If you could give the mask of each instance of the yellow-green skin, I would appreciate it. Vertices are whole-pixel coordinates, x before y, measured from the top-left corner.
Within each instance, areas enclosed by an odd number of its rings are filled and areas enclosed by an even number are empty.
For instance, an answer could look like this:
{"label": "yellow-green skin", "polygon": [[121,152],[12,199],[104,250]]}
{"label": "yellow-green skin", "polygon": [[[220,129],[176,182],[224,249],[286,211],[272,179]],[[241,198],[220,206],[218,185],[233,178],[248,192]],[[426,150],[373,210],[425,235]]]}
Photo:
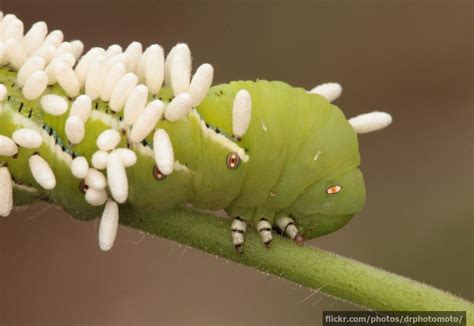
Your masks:
{"label": "yellow-green skin", "polygon": [[[155,162],[149,145],[138,144],[130,145],[137,155],[137,164],[127,169],[129,185],[129,196],[126,204],[138,209],[163,211],[188,203],[203,209],[224,209],[233,217],[239,216],[254,226],[262,217],[274,223],[278,217],[289,216],[293,218],[304,237],[308,239],[332,232],[346,224],[353,215],[361,210],[365,200],[365,188],[362,175],[358,167],[360,162],[357,137],[341,111],[322,97],[280,82],[256,81],[238,81],[212,87],[205,100],[184,119],[174,122],[162,120],[155,126],[168,132],[174,148],[176,164],[173,173],[162,180],[157,180],[153,174]],[[39,149],[31,150],[20,148],[17,157],[0,157],[0,164],[5,161],[16,183],[34,187],[34,193],[14,188],[15,205],[27,204],[41,199],[56,203],[76,218],[87,220],[99,216],[103,208],[90,206],[85,200],[80,188],[81,181],[73,177],[68,161],[59,159],[58,153],[65,151],[85,156],[89,161],[97,148],[96,139],[102,131],[118,125],[122,115],[110,112],[107,102],[93,101],[94,113],[87,121],[85,140],[72,147],[68,143],[63,129],[68,113],[58,117],[50,116],[40,108],[39,101],[26,101],[15,84],[16,72],[0,68],[0,80],[7,88],[8,97],[3,101],[0,116],[0,134],[10,137],[13,131],[33,122],[41,127],[45,124],[56,132],[49,139],[63,145],[63,149],[44,143]],[[232,103],[237,92],[245,88],[252,96],[252,115],[249,129],[240,140],[232,140]],[[43,190],[36,182],[28,169],[28,159],[35,151],[48,161],[56,176],[58,186],[52,191]],[[224,137],[237,144],[247,154],[247,160],[242,159],[237,169],[229,169],[226,161],[230,147],[218,140]],[[164,87],[156,97],[168,102],[173,97],[170,89]],[[342,191],[333,195],[326,194],[326,189],[334,185],[342,186]],[[66,96],[59,86],[54,85],[45,92]],[[119,147],[127,147],[126,132]],[[152,133],[147,139],[148,144],[152,144]],[[97,119],[98,114],[106,119]],[[203,119],[209,128],[202,125]]]}

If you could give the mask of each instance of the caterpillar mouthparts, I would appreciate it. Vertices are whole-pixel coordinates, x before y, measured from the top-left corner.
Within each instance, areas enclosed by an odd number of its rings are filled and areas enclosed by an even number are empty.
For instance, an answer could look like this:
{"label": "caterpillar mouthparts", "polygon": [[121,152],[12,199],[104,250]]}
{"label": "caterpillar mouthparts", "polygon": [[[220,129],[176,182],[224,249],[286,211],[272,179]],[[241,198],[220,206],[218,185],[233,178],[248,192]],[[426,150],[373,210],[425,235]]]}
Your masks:
{"label": "caterpillar mouthparts", "polygon": [[[359,164],[354,131],[361,133],[382,129],[392,122],[389,114],[378,112],[363,115],[347,121],[330,102],[340,96],[342,89],[337,83],[323,84],[306,93],[279,82],[238,82],[212,87],[214,68],[208,63],[200,64],[193,76],[191,52],[187,44],[179,43],[166,54],[158,43],[144,48],[140,42],[133,42],[124,50],[117,43],[106,48],[94,47],[83,54],[84,46],[80,40],[66,41],[60,29],[49,32],[45,22],[37,22],[25,33],[23,23],[14,15],[0,13],[0,216],[9,216],[14,204],[15,192],[32,201],[46,198],[81,218],[91,218],[99,214],[96,207],[104,205],[99,232],[99,247],[108,251],[114,243],[119,221],[119,203],[146,209],[167,209],[190,202],[197,207],[212,209],[224,208],[235,218],[232,228],[232,238],[235,246],[241,253],[247,222],[256,227],[267,247],[272,241],[272,226],[278,227],[284,234],[300,244],[306,231],[305,216],[330,215],[313,208],[307,211],[299,206],[298,199],[309,189],[326,182],[322,174],[312,174],[304,169],[328,169],[328,177],[344,176]],[[316,144],[311,148],[304,145],[311,131],[332,124],[340,126],[348,153],[329,154],[335,146]],[[287,121],[294,121],[300,115],[310,117],[300,121],[301,131],[286,132]],[[292,113],[281,103],[291,103],[286,98],[297,98],[302,107]],[[343,223],[360,208],[356,205],[347,211],[337,213]],[[343,170],[336,173],[331,171],[324,157],[337,161]],[[360,175],[349,174],[355,188],[360,191]],[[308,161],[295,170],[294,164],[308,157]],[[312,119],[315,114],[325,123]],[[294,212],[304,212],[300,217],[294,216]]]}

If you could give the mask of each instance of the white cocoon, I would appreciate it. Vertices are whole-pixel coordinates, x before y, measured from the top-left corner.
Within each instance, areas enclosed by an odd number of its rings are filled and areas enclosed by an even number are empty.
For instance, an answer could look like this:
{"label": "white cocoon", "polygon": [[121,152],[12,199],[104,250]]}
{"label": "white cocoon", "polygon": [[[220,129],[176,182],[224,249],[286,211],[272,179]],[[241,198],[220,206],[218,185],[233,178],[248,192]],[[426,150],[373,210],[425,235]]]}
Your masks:
{"label": "white cocoon", "polygon": [[145,80],[151,94],[157,94],[161,88],[163,82],[164,76],[164,64],[165,66],[164,57],[164,53],[162,47],[157,44],[153,44],[148,48],[148,52],[146,57],[145,70]]}
{"label": "white cocoon", "polygon": [[0,156],[5,156],[9,157],[13,156],[18,153],[18,148],[14,141],[8,137],[6,136],[0,135]]}
{"label": "white cocoon", "polygon": [[116,62],[118,63],[113,64],[106,74],[101,91],[100,96],[103,101],[107,101],[109,100],[113,90],[117,84],[120,79],[124,76],[126,72],[126,68],[124,64],[120,62]]}
{"label": "white cocoon", "polygon": [[131,150],[127,148],[119,148],[115,150],[114,150],[120,157],[124,166],[126,167],[130,167],[134,165],[135,165],[136,161],[137,161],[137,157],[134,151]]}
{"label": "white cocoon", "polygon": [[127,73],[118,81],[111,94],[110,100],[109,104],[111,109],[116,112],[121,111],[129,97],[131,93],[136,86],[138,81],[138,77],[132,73]]}
{"label": "white cocoon", "polygon": [[98,206],[102,205],[106,202],[107,198],[107,193],[104,189],[100,190],[93,188],[88,188],[85,195],[85,199],[90,205],[94,206]]}
{"label": "white cocoon", "polygon": [[155,127],[158,122],[163,114],[164,108],[164,104],[159,100],[155,100],[150,102],[139,116],[132,128],[129,137],[130,141],[136,143],[140,142],[148,136]]}
{"label": "white cocoon", "polygon": [[102,173],[95,169],[91,168],[89,168],[88,172],[85,178],[85,182],[88,186],[97,190],[103,190],[106,188],[107,182],[105,177]]}
{"label": "white cocoon", "polygon": [[7,94],[7,90],[5,86],[2,84],[0,84],[0,101],[3,101],[5,98]]}
{"label": "white cocoon", "polygon": [[132,72],[136,73],[136,72],[138,65],[142,52],[142,47],[141,43],[137,42],[133,42],[131,43],[130,43],[126,50],[123,52],[128,55],[127,71]]}
{"label": "white cocoon", "polygon": [[40,22],[34,23],[29,30],[24,36],[22,42],[24,48],[27,53],[31,53],[32,52],[41,46],[46,36],[47,32],[47,24],[41,20]]}
{"label": "white cocoon", "polygon": [[58,83],[64,90],[68,96],[72,98],[78,96],[80,89],[80,85],[79,80],[71,66],[64,62],[61,62],[57,64],[55,72]]}
{"label": "white cocoon", "polygon": [[38,184],[43,188],[47,190],[51,190],[55,188],[56,184],[56,179],[54,173],[48,163],[39,155],[35,154],[29,158],[29,165],[32,175]]}
{"label": "white cocoon", "polygon": [[84,179],[87,175],[89,171],[89,165],[86,158],[82,156],[74,158],[71,164],[71,171],[74,177],[78,178],[79,179]]}
{"label": "white cocoon", "polygon": [[214,71],[212,65],[206,63],[199,66],[194,75],[191,81],[189,89],[189,93],[193,100],[192,106],[195,107],[199,105],[203,100],[206,96],[212,83],[213,79],[213,75]]}
{"label": "white cocoon", "polygon": [[165,112],[165,116],[166,120],[173,121],[177,121],[183,118],[188,114],[192,107],[193,99],[189,93],[181,93],[174,98],[166,107]]}
{"label": "white cocoon", "polygon": [[13,185],[10,174],[8,168],[4,167],[0,167],[0,216],[5,217],[9,215],[13,207]]}
{"label": "white cocoon", "polygon": [[43,45],[48,45],[50,44],[55,46],[56,47],[57,47],[63,42],[64,36],[62,31],[60,30],[53,30],[47,35],[43,43]]}
{"label": "white cocoon", "polygon": [[32,129],[26,128],[22,128],[14,131],[12,135],[12,138],[15,143],[22,147],[30,149],[35,149],[41,146],[43,142],[43,139],[41,135],[38,131]]}
{"label": "white cocoon", "polygon": [[309,91],[309,93],[318,94],[324,97],[330,102],[334,101],[335,100],[341,95],[342,91],[342,87],[340,84],[336,83],[326,83],[319,85]]}
{"label": "white cocoon", "polygon": [[185,44],[179,44],[175,46],[175,49],[172,55],[170,66],[170,73],[171,85],[175,96],[188,91],[190,82],[191,70],[192,69],[191,62],[191,53],[188,46]]}
{"label": "white cocoon", "polygon": [[108,200],[103,211],[100,223],[99,230],[99,235],[98,240],[100,249],[103,251],[107,251],[111,249],[114,243],[116,236],[118,228],[119,218],[119,209],[117,203],[111,200]]}
{"label": "white cocoon", "polygon": [[6,55],[10,64],[17,70],[22,66],[27,59],[27,54],[19,40],[14,38],[11,38],[7,40],[6,45]]}
{"label": "white cocoon", "polygon": [[18,86],[23,87],[25,84],[29,76],[34,72],[43,70],[45,66],[45,59],[39,56],[34,56],[32,57],[27,59],[18,72],[16,82]]}
{"label": "white cocoon", "polygon": [[124,111],[124,122],[129,126],[135,123],[138,117],[143,111],[145,107],[147,101],[148,95],[148,88],[142,84],[135,87],[131,93],[126,103]]}
{"label": "white cocoon", "polygon": [[93,166],[97,169],[102,170],[106,168],[107,164],[108,155],[109,155],[107,151],[105,151],[99,150],[94,153],[91,160]]}
{"label": "white cocoon", "polygon": [[70,114],[69,112],[70,116],[76,116],[82,119],[83,122],[85,123],[89,117],[92,109],[92,101],[91,99],[88,95],[84,94],[79,96],[74,100],[74,101],[71,107]]}
{"label": "white cocoon", "polygon": [[390,114],[384,112],[374,111],[374,112],[362,114],[352,118],[348,120],[354,129],[356,133],[361,134],[368,133],[382,129],[386,127],[391,124],[392,118]]}
{"label": "white cocoon", "polygon": [[232,113],[232,124],[233,132],[234,136],[241,137],[245,134],[249,126],[251,118],[252,102],[250,93],[246,90],[240,90],[236,95],[234,99]]}
{"label": "white cocoon", "polygon": [[124,165],[120,157],[117,153],[113,152],[109,154],[107,162],[107,179],[109,187],[111,193],[113,198],[119,203],[123,203],[127,200],[128,194],[128,183],[127,176]]}
{"label": "white cocoon", "polygon": [[57,116],[64,114],[67,110],[68,106],[68,103],[66,99],[58,95],[49,94],[49,95],[42,96],[40,102],[42,107],[45,112],[52,115]]}
{"label": "white cocoon", "polygon": [[[105,76],[103,76],[104,71],[103,71],[102,67],[105,63],[106,59],[104,55],[98,54],[98,55],[93,57],[93,58],[89,64],[86,75],[85,84],[85,93],[93,100],[97,99],[100,95],[102,88],[103,80]],[[79,75],[79,79],[81,82],[82,77]]]}
{"label": "white cocoon", "polygon": [[69,116],[66,121],[65,126],[65,132],[68,139],[71,144],[77,144],[81,142],[84,138],[85,134],[85,128],[83,120],[79,117],[75,116]]}
{"label": "white cocoon", "polygon": [[46,88],[48,83],[48,77],[46,71],[36,71],[30,75],[26,81],[24,86],[22,90],[22,93],[25,98],[29,100],[34,100],[38,98],[42,95]]}
{"label": "white cocoon", "polygon": [[174,166],[174,154],[173,149],[170,138],[167,133],[164,129],[159,129],[155,131],[153,141],[153,147],[155,159],[157,166],[161,173],[168,175],[172,173]]}
{"label": "white cocoon", "polygon": [[121,136],[119,132],[113,129],[108,129],[104,131],[98,136],[98,137],[96,142],[99,149],[104,151],[108,151],[113,149],[119,144],[121,140]]}

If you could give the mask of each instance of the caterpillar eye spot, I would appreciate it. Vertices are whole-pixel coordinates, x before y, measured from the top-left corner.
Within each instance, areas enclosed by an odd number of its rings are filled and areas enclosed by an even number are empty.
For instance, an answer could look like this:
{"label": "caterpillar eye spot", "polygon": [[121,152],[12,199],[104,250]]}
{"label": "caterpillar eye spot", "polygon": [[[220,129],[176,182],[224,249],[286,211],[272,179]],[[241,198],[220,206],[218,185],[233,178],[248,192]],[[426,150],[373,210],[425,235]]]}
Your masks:
{"label": "caterpillar eye spot", "polygon": [[240,158],[238,154],[234,152],[230,152],[232,153],[229,153],[226,160],[227,166],[230,170],[234,170],[237,169],[240,163]]}
{"label": "caterpillar eye spot", "polygon": [[89,187],[88,186],[85,182],[86,181],[82,180],[79,185],[79,189],[81,193],[85,194]]}
{"label": "caterpillar eye spot", "polygon": [[338,185],[333,185],[326,189],[326,194],[331,195],[339,193],[342,189],[342,187]]}
{"label": "caterpillar eye spot", "polygon": [[166,177],[166,175],[165,175],[161,172],[157,166],[158,165],[154,165],[153,170],[153,176],[157,181],[161,181],[165,179]]}

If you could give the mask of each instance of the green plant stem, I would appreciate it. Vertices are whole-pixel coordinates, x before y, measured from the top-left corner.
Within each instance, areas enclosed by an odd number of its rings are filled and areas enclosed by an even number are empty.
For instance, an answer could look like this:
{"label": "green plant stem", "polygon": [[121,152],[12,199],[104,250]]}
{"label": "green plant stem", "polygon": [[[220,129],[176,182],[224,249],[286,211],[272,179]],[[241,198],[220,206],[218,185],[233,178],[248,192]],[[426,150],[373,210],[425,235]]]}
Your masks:
{"label": "green plant stem", "polygon": [[122,210],[120,219],[122,224],[202,250],[236,262],[289,280],[301,285],[369,309],[386,311],[423,310],[467,311],[468,321],[472,321],[474,317],[474,304],[446,292],[395,274],[390,273],[350,259],[309,246],[299,247],[292,242],[281,237],[275,237],[271,249],[266,249],[255,232],[247,232],[243,255],[237,254],[231,242],[229,220],[187,208],[181,208],[175,210],[158,214],[157,213],[139,212],[129,209]]}

